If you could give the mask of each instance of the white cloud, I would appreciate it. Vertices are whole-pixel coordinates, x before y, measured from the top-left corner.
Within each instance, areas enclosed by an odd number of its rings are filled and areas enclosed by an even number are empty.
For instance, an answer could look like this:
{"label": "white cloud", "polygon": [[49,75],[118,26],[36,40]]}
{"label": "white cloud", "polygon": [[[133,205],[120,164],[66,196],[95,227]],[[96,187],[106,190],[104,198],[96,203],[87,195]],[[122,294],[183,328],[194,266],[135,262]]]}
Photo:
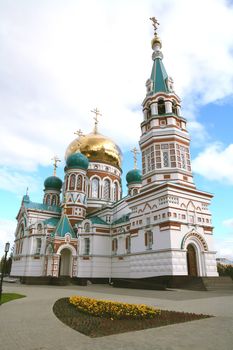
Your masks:
{"label": "white cloud", "polygon": [[[138,142],[140,130],[139,125],[142,118],[140,104],[145,95],[145,82],[149,75],[152,65],[150,43],[152,35],[152,27],[148,20],[151,15],[157,15],[161,24],[159,32],[163,42],[164,62],[168,72],[175,80],[176,89],[184,101],[184,113],[191,119],[190,127],[193,139],[206,139],[206,132],[201,124],[193,117],[198,106],[224,98],[233,93],[233,29],[232,24],[233,10],[229,2],[223,0],[167,1],[121,1],[115,2],[90,0],[86,1],[44,1],[36,2],[20,1],[20,3],[0,2],[1,80],[0,90],[1,122],[0,151],[2,155],[1,164],[20,169],[33,170],[39,165],[47,165],[51,157],[55,152],[62,158],[66,147],[74,137],[73,132],[80,127],[85,132],[91,131],[93,124],[90,109],[97,106],[104,112],[100,124],[100,130],[114,139],[124,149]],[[199,133],[194,132],[198,126]]]}
{"label": "white cloud", "polygon": [[233,232],[223,236],[225,237],[217,238],[215,236],[215,240],[214,241],[217,252],[217,257],[226,258],[232,260],[233,260]]}
{"label": "white cloud", "polygon": [[210,145],[193,160],[192,165],[194,172],[203,176],[209,180],[213,180],[229,184],[233,184],[233,144],[229,144],[225,149],[221,143],[215,143]]}
{"label": "white cloud", "polygon": [[5,245],[6,242],[10,242],[10,246],[12,249],[13,245],[14,239],[14,234],[16,227],[16,220],[10,220],[0,219],[0,257],[2,257],[4,253],[4,249]]}
{"label": "white cloud", "polygon": [[26,188],[30,185],[30,192],[35,192],[38,187],[38,179],[24,173],[20,173],[16,171],[10,171],[9,169],[5,168],[0,168],[0,189],[6,190],[21,196],[22,194],[26,192]]}
{"label": "white cloud", "polygon": [[233,228],[233,218],[231,218],[223,221],[223,225],[227,227]]}

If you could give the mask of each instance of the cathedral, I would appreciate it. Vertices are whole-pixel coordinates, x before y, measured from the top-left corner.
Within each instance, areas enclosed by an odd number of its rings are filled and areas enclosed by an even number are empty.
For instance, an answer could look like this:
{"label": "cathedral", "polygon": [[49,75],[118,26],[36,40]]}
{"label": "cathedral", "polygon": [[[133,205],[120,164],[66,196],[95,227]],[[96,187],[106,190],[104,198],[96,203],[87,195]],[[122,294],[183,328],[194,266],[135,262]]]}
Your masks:
{"label": "cathedral", "polygon": [[85,136],[81,131],[77,132],[77,137],[68,145],[65,156],[64,180],[56,176],[58,158],[54,157],[54,174],[45,179],[43,203],[33,202],[28,194],[24,195],[18,215],[11,275],[22,277],[49,277],[58,278],[64,276],[79,279],[133,279],[162,276],[218,276],[213,241],[213,228],[209,206],[212,198],[211,194],[197,189],[193,180],[190,153],[190,138],[186,126],[187,122],[181,112],[181,101],[174,91],[173,80],[169,77],[163,64],[162,44],[157,32],[157,21],[153,17],[154,35],[152,41],[152,69],[150,77],[146,82],[146,91],[142,106],[143,114],[139,144],[142,161],[142,170],[137,169],[137,149],[134,149],[134,169],[130,169],[126,175],[128,194],[122,197],[122,156],[120,148],[109,138],[100,133],[98,123],[99,110],[95,109],[95,121],[94,130]]}

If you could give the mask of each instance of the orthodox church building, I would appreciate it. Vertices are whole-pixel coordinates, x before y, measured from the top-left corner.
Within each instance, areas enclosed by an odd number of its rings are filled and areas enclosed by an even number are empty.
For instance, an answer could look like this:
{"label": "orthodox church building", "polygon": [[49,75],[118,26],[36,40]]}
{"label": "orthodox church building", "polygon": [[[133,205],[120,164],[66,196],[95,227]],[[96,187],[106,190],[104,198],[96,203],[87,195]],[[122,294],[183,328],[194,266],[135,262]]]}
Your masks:
{"label": "orthodox church building", "polygon": [[150,78],[146,82],[146,94],[142,104],[143,118],[140,126],[141,134],[139,142],[142,160],[142,172],[136,166],[137,149],[134,149],[135,168],[127,172],[126,179],[129,193],[122,199],[121,169],[122,159],[120,148],[110,139],[99,132],[97,118],[100,111],[94,110],[96,115],[94,131],[86,135],[79,131],[76,139],[71,142],[66,151],[65,158],[66,163],[63,181],[55,175],[58,159],[54,157],[54,174],[45,180],[43,203],[34,203],[27,194],[23,198],[17,218],[18,222],[15,235],[15,244],[11,274],[15,276],[40,277],[53,277],[68,276],[83,279],[137,278],[163,276],[218,276],[215,253],[213,246],[213,229],[209,206],[212,198],[211,194],[197,189],[193,180],[190,155],[190,139],[186,126],[187,122],[181,112],[181,101],[174,91],[173,80],[168,75],[163,64],[162,43],[157,34],[157,21],[152,17],[155,32],[152,41],[152,56],[153,64]]}

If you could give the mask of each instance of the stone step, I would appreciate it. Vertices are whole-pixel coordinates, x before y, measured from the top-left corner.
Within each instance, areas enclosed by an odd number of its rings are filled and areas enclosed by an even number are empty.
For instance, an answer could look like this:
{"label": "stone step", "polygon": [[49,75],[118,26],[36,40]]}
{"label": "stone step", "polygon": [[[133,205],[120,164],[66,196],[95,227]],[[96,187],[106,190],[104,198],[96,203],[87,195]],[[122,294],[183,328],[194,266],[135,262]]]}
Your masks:
{"label": "stone step", "polygon": [[221,276],[219,277],[203,277],[202,279],[205,286],[207,290],[212,290],[210,291],[217,290],[233,290],[233,280],[228,276]]}

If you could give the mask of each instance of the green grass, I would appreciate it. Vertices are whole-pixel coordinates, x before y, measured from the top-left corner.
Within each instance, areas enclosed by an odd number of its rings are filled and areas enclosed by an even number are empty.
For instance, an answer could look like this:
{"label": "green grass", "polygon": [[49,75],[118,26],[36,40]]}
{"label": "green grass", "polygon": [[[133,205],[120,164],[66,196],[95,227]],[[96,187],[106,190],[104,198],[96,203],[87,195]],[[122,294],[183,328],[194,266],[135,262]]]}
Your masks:
{"label": "green grass", "polygon": [[25,295],[23,295],[15,293],[3,293],[2,296],[1,302],[2,304],[13,300],[25,297]]}

